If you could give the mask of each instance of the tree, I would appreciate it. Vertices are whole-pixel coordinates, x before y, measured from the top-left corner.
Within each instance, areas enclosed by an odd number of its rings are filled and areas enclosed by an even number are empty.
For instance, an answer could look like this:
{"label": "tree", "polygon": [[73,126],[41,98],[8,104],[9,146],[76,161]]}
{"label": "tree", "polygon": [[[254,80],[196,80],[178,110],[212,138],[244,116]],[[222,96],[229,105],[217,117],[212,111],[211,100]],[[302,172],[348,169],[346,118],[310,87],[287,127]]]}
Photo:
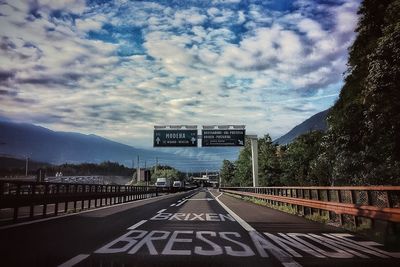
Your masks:
{"label": "tree", "polygon": [[269,186],[280,185],[280,178],[281,172],[280,163],[277,154],[277,145],[273,143],[271,138],[268,133],[262,138],[258,139],[258,154],[259,176],[259,182],[260,186]]}
{"label": "tree", "polygon": [[221,183],[225,186],[231,186],[234,179],[235,173],[235,166],[231,161],[227,160],[223,160],[223,162],[220,173],[221,181]]}
{"label": "tree", "polygon": [[400,175],[400,139],[399,135],[400,125],[400,93],[398,86],[400,67],[400,36],[399,32],[400,10],[400,0],[366,0],[361,3],[359,13],[360,18],[356,31],[358,35],[350,49],[347,76],[338,100],[332,108],[328,118],[328,131],[322,145],[324,153],[317,159],[316,166],[320,168],[330,161],[331,167],[329,172],[333,181],[340,184],[398,184]]}
{"label": "tree", "polygon": [[245,145],[241,150],[239,154],[238,160],[235,163],[235,175],[233,180],[233,184],[239,186],[251,186],[252,184],[252,171],[251,150],[251,141],[248,139],[246,139]]}
{"label": "tree", "polygon": [[182,180],[182,175],[179,171],[174,168],[170,166],[158,166],[156,171],[154,167],[153,167],[151,171],[151,180],[154,184],[158,177],[159,178],[167,178],[171,180]]}
{"label": "tree", "polygon": [[304,134],[296,138],[292,143],[288,145],[286,150],[281,160],[282,172],[282,183],[289,186],[298,185],[317,185],[321,183],[320,178],[312,174],[312,162],[316,160],[320,152],[320,145],[323,133],[319,131],[313,131],[306,134]]}
{"label": "tree", "polygon": [[400,93],[399,85],[400,77],[400,1],[394,1],[387,6],[382,27],[382,36],[377,40],[377,44],[374,50],[368,57],[369,61],[365,87],[362,93],[363,101],[366,106],[364,124],[366,130],[363,137],[362,142],[365,148],[363,152],[366,160],[366,169],[362,175],[367,182],[374,184],[395,184],[400,182]]}

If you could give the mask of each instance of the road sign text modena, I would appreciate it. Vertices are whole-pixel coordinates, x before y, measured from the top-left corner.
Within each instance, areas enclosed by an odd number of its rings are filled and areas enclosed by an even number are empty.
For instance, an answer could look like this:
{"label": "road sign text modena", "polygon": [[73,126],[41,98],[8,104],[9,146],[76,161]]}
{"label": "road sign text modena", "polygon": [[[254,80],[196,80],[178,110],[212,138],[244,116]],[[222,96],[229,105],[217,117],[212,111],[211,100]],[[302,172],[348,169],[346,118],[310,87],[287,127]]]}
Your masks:
{"label": "road sign text modena", "polygon": [[202,145],[203,147],[212,146],[244,146],[245,142],[245,131],[244,129],[242,130],[202,130]]}
{"label": "road sign text modena", "polygon": [[178,146],[191,147],[197,147],[197,130],[154,130],[154,139],[153,146],[156,147],[174,147]]}

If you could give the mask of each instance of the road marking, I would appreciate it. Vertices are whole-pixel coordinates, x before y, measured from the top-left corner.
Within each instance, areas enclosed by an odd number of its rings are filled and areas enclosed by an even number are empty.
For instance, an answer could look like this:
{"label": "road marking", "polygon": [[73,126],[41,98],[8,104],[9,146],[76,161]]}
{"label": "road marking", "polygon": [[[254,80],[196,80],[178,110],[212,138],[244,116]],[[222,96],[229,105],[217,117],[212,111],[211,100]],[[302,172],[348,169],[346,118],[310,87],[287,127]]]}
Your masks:
{"label": "road marking", "polygon": [[174,231],[168,241],[165,247],[162,252],[163,255],[191,255],[191,250],[174,250],[173,247],[174,243],[192,243],[194,239],[190,238],[178,238],[178,235],[181,234],[193,234],[193,231]]}
{"label": "road marking", "polygon": [[165,240],[169,236],[170,232],[166,231],[159,231],[156,230],[152,231],[144,238],[136,244],[135,245],[128,253],[129,254],[134,254],[139,251],[140,247],[147,246],[150,255],[158,255],[158,253],[152,241],[161,240]]}
{"label": "road marking", "polygon": [[177,204],[173,203],[175,204],[171,204],[170,206],[175,206]]}
{"label": "road marking", "polygon": [[183,201],[176,205],[176,207],[180,206],[186,202],[187,201],[189,200],[187,199]]}
{"label": "road marking", "polygon": [[256,231],[255,229],[246,222],[230,209],[223,203],[219,199],[220,196],[214,199],[232,216],[245,230],[249,232],[252,231]]}
{"label": "road marking", "polygon": [[161,213],[167,210],[168,209],[163,209],[159,211],[156,213]]}
{"label": "road marking", "polygon": [[126,228],[129,230],[133,230],[145,223],[147,222],[147,220],[143,220],[139,222],[134,225],[130,226],[132,227]]}
{"label": "road marking", "polygon": [[186,201],[195,201],[199,200],[208,201],[215,200],[212,198],[204,198],[200,199],[189,199]]}
{"label": "road marking", "polygon": [[89,254],[80,254],[71,259],[65,262],[60,265],[57,266],[59,267],[70,267],[75,265],[85,259],[89,257],[91,255]]}
{"label": "road marking", "polygon": [[237,221],[246,231],[248,231],[251,238],[258,251],[261,256],[268,257],[264,249],[266,249],[273,255],[286,267],[301,267],[301,265],[295,261],[293,259],[288,253],[280,249],[267,240],[250,225],[230,209],[219,199],[221,194],[214,199]]}
{"label": "road marking", "polygon": [[[268,258],[270,253],[275,256],[280,253],[291,255],[290,260],[286,259],[281,263],[285,266],[299,266],[297,262],[293,263],[292,257],[297,258],[302,258],[307,254],[313,258],[328,260],[342,258],[369,258],[366,254],[374,255],[381,258],[399,257],[398,253],[394,252],[387,252],[374,247],[378,243],[367,241],[356,241],[346,237],[353,237],[353,235],[346,234],[331,234],[334,235],[345,236],[348,241],[343,242],[333,239],[326,234],[298,233],[271,233],[265,232],[264,235],[254,231],[248,233],[255,248],[254,251],[248,244],[242,243],[242,235],[237,232],[220,232],[188,230],[167,231],[155,230],[150,231],[142,230],[132,230],[105,245],[93,253],[98,254],[110,254],[119,253],[138,254],[149,253],[149,255],[198,255],[209,256],[222,254],[237,257],[257,257]],[[327,242],[319,242],[318,247],[308,241],[315,241],[315,237]],[[187,246],[177,245],[179,243],[191,243]],[[363,246],[369,244],[370,250]],[[377,253],[378,249],[381,253]]]}
{"label": "road marking", "polygon": [[197,213],[169,213],[161,212],[156,214],[148,220],[166,220],[187,221],[223,221],[221,222],[228,221],[233,221],[234,223],[235,219],[229,214],[205,213],[195,214]]}

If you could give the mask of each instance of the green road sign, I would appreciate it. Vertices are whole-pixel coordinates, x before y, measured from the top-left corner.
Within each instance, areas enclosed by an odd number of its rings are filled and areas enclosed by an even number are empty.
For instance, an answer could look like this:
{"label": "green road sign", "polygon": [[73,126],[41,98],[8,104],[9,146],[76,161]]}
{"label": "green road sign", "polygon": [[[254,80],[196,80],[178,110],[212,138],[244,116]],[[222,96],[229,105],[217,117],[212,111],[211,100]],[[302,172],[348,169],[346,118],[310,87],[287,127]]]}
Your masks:
{"label": "green road sign", "polygon": [[154,135],[153,146],[156,147],[197,147],[197,130],[171,130],[167,129],[169,130],[154,130]]}
{"label": "green road sign", "polygon": [[245,131],[244,129],[238,130],[232,130],[226,129],[228,130],[202,130],[202,147],[217,146],[244,146],[245,142]]}

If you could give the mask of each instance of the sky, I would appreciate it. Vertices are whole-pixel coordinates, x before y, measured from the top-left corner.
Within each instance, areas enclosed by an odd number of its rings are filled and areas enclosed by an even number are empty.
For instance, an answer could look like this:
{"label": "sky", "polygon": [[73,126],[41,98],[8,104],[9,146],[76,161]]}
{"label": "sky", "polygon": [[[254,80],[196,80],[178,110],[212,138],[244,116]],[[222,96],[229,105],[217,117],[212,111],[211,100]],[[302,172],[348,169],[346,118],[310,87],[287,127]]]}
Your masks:
{"label": "sky", "polygon": [[262,136],[268,133],[275,139],[309,117],[333,105],[341,90],[348,54],[348,48],[354,40],[359,0],[162,0],[158,1],[50,0],[0,0],[0,119],[31,123],[55,130],[93,134],[138,147],[152,147],[154,125],[222,125],[233,124],[246,125],[247,133]]}

